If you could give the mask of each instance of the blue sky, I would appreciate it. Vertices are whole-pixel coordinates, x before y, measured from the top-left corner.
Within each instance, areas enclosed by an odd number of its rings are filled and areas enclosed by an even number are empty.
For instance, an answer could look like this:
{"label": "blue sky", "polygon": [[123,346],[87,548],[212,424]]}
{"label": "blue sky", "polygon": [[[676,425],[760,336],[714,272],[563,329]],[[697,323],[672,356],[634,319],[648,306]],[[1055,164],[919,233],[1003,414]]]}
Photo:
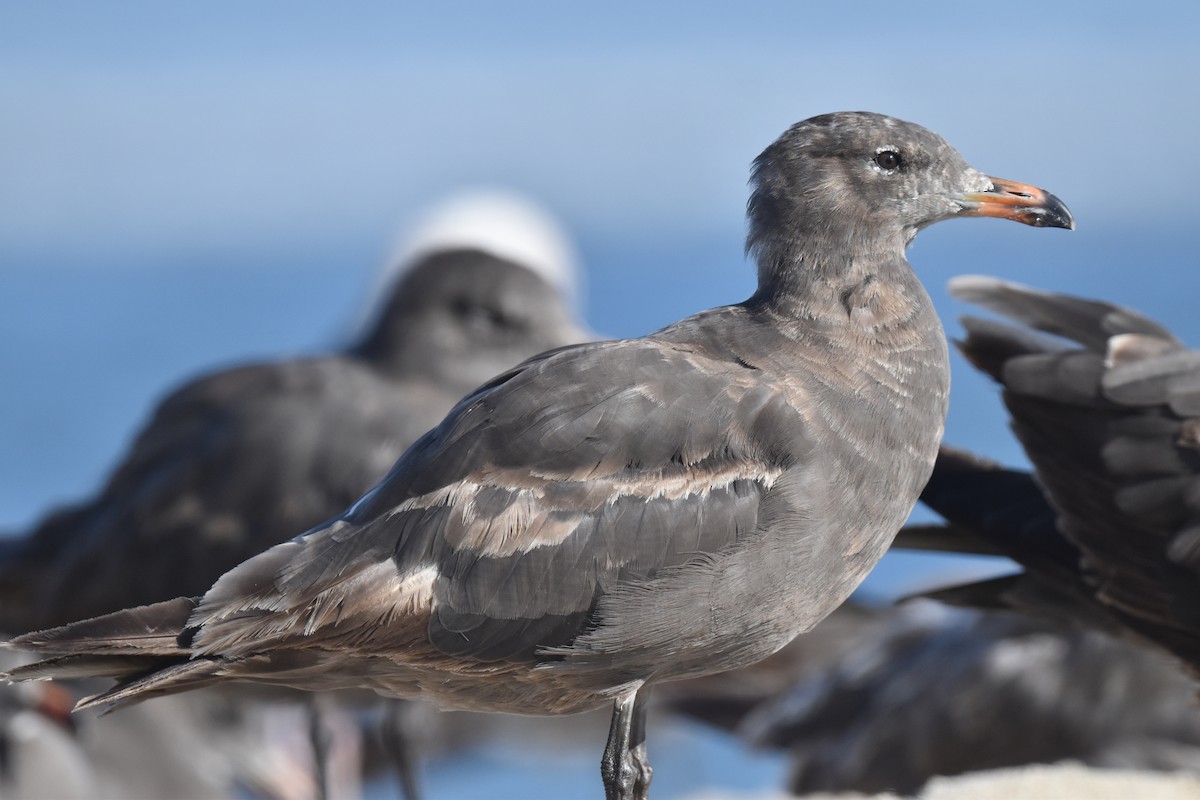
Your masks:
{"label": "blue sky", "polygon": [[[1072,206],[1080,229],[1070,234],[975,219],[924,231],[909,254],[952,330],[960,308],[944,295],[946,278],[979,271],[1129,303],[1200,343],[1194,305],[1200,282],[1190,236],[1196,211],[1200,7],[1179,3],[1104,4],[824,3],[606,3],[602,8],[550,3],[397,4],[0,2],[0,376],[0,527],[25,524],[53,502],[80,496],[98,483],[157,397],[187,375],[233,361],[310,351],[328,345],[352,318],[399,231],[432,202],[466,185],[497,184],[524,191],[555,211],[579,240],[588,274],[587,319],[595,329],[616,335],[639,335],[704,307],[740,300],[752,289],[752,270],[740,254],[748,164],[791,122],[828,110],[865,109],[894,114],[939,131],[983,171],[1044,186]],[[991,388],[957,364],[948,438],[1008,460],[1019,460]]]}
{"label": "blue sky", "polygon": [[6,3],[0,9],[0,208],[4,246],[22,251],[76,246],[142,249],[218,241],[265,245],[299,239],[303,245],[390,234],[391,228],[437,195],[464,183],[497,182],[530,191],[560,212],[574,228],[604,235],[650,236],[660,231],[740,230],[747,162],[796,119],[841,108],[866,108],[912,119],[941,132],[985,171],[1040,181],[1070,199],[1084,224],[1113,223],[1131,213],[1183,221],[1200,162],[1189,156],[1198,113],[1187,93],[1200,68],[1194,36],[1200,13],[1186,4],[925,4],[915,13],[893,3],[759,3],[736,13],[717,3],[605,4],[603,11],[565,10],[558,3],[462,4],[402,10],[390,2],[335,8],[325,4],[96,4],[79,3]]}

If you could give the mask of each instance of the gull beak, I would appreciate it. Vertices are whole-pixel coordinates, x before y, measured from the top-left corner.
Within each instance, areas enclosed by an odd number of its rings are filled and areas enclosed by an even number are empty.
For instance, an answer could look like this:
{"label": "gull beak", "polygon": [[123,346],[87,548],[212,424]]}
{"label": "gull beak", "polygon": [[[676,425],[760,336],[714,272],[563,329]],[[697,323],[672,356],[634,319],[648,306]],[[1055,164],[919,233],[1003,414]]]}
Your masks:
{"label": "gull beak", "polygon": [[992,186],[991,190],[961,195],[957,200],[962,209],[960,216],[987,216],[1009,219],[1036,227],[1052,227],[1075,229],[1074,219],[1066,205],[1054,195],[1037,187],[989,176]]}

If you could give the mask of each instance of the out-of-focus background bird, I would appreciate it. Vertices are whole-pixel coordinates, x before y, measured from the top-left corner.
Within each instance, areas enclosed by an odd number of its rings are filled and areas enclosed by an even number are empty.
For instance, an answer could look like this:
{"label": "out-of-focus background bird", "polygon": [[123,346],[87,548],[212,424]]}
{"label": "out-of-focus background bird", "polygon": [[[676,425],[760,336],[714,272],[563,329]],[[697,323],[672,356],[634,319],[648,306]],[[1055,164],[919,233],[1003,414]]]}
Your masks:
{"label": "out-of-focus background bird", "polygon": [[[1026,237],[1006,226],[950,225],[927,230],[909,254],[954,337],[959,306],[942,287],[956,273],[993,273],[1047,288],[1105,298],[1152,313],[1186,342],[1199,336],[1192,308],[1200,273],[1191,268],[1193,200],[1200,162],[1190,158],[1196,111],[1179,94],[1200,72],[1200,56],[1190,38],[1200,11],[1186,4],[1150,2],[1129,6],[1047,6],[1039,9],[956,6],[898,13],[895,3],[769,4],[737,9],[678,3],[573,10],[540,1],[514,8],[457,9],[369,4],[357,15],[305,6],[221,3],[176,9],[137,1],[114,11],[83,4],[8,4],[0,9],[0,129],[0,375],[0,530],[26,530],[50,508],[94,493],[164,387],[212,366],[315,351],[357,320],[396,220],[412,218],[433,199],[479,182],[515,186],[555,209],[575,235],[591,276],[582,304],[591,325],[611,335],[637,335],[751,289],[753,269],[729,270],[741,251],[746,156],[798,117],[835,109],[871,108],[922,121],[959,145],[969,159],[999,153],[995,172],[1030,176],[1068,198],[1081,226],[1071,237]],[[431,764],[430,798],[526,796],[533,746],[558,752],[553,768],[537,775],[547,797],[594,797],[594,748],[608,720],[572,719],[553,729],[451,715],[444,736],[456,749]],[[748,789],[784,786],[787,759],[767,752],[749,754],[730,737],[660,715],[654,740],[655,798],[668,800],[707,786]],[[1019,443],[1009,434],[995,385],[956,356],[947,440],[1021,470],[1029,467]],[[866,584],[872,597],[893,597],[951,580],[1013,571],[1007,561],[893,552]],[[1046,147],[1014,132],[1013,120],[1053,133],[1062,147]]]}
{"label": "out-of-focus background bird", "polygon": [[205,375],[173,391],[158,405],[101,491],[89,500],[56,510],[23,537],[6,539],[0,552],[0,629],[13,633],[60,625],[122,608],[203,593],[216,578],[240,562],[343,511],[382,478],[401,453],[470,390],[533,354],[590,338],[573,319],[568,298],[577,283],[565,240],[545,215],[517,197],[495,194],[462,197],[441,209],[419,230],[353,343],[331,355],[241,366]]}
{"label": "out-of-focus background bird", "polygon": [[[55,511],[25,536],[0,541],[0,630],[13,634],[202,591],[232,566],[341,512],[372,487],[411,443],[435,423],[469,390],[533,354],[590,338],[573,318],[571,301],[579,280],[569,241],[547,214],[523,198],[493,190],[462,195],[428,213],[381,282],[377,299],[347,348],[326,356],[253,364],[208,374],[174,391],[159,405],[102,491],[90,500]],[[393,729],[389,744],[397,750],[408,795],[416,795],[407,742]],[[328,733],[314,726],[314,742],[321,786],[331,781],[325,763]]]}
{"label": "out-of-focus background bird", "polygon": [[708,684],[677,684],[666,697],[668,707],[731,730],[754,746],[786,750],[791,762],[788,787],[795,795],[839,791],[917,793],[931,778],[1029,764],[1071,761],[1100,767],[1164,771],[1200,771],[1200,710],[1188,704],[1195,685],[1166,655],[1077,626],[1040,621],[1009,613],[958,612],[927,600],[917,604],[887,608],[845,606],[814,631],[814,642],[800,640],[754,668],[711,678]]}

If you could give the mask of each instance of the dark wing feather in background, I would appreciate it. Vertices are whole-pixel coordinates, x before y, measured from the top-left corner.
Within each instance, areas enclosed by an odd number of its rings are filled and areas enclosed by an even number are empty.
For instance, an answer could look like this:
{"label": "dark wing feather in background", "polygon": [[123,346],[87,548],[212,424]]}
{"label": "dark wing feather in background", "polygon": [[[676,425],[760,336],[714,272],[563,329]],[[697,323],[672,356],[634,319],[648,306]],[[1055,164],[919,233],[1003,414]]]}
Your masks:
{"label": "dark wing feather in background", "polygon": [[[959,278],[950,285],[955,295],[1068,341],[992,321],[965,318],[967,337],[958,345],[969,361],[1001,384],[1014,431],[1035,467],[1037,482],[945,450],[923,499],[950,521],[969,530],[1026,567],[1025,579],[993,582],[992,601],[1023,607],[1039,606],[1058,615],[1078,613],[1104,625],[1119,625],[1169,650],[1194,667],[1200,667],[1200,438],[1200,353],[1187,350],[1164,328],[1132,311],[1104,303],[1045,293],[987,278]],[[950,589],[940,596],[974,602],[990,594],[979,586]],[[1039,486],[1047,504],[1041,507],[1028,489]],[[1021,501],[1012,502],[1013,488],[1020,485]]]}

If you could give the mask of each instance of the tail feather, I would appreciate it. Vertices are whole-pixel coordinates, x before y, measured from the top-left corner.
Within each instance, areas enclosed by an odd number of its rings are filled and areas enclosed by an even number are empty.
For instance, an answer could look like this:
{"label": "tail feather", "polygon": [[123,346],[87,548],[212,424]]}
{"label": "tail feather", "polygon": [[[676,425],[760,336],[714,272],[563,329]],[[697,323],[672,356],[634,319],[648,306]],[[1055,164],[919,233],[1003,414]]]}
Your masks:
{"label": "tail feather", "polygon": [[47,630],[34,632],[15,637],[6,644],[11,648],[33,652],[42,656],[70,656],[75,655],[108,656],[123,655],[139,657],[187,657],[187,648],[181,640],[184,636],[187,620],[198,602],[198,598],[177,598],[169,601],[120,611]]}
{"label": "tail feather", "polygon": [[76,704],[76,710],[103,706],[106,713],[117,708],[161,696],[203,687],[217,682],[223,665],[220,661],[211,659],[196,659],[159,668],[154,667],[135,676],[120,680],[116,686],[104,692],[84,698]]}
{"label": "tail feather", "polygon": [[198,598],[179,598],[166,602],[125,610],[52,629],[25,634],[8,641],[5,646],[35,653],[44,659],[0,675],[0,680],[12,681],[106,677],[115,679],[118,683],[112,689],[80,701],[77,709],[103,705],[112,708],[152,697],[198,687],[212,682],[223,664],[216,659],[192,659],[187,621],[198,603]]}
{"label": "tail feather", "polygon": [[19,666],[0,674],[0,680],[16,681],[45,680],[66,680],[100,678],[122,679],[132,674],[141,674],[150,669],[167,666],[174,662],[164,658],[157,659],[130,655],[62,655]]}

